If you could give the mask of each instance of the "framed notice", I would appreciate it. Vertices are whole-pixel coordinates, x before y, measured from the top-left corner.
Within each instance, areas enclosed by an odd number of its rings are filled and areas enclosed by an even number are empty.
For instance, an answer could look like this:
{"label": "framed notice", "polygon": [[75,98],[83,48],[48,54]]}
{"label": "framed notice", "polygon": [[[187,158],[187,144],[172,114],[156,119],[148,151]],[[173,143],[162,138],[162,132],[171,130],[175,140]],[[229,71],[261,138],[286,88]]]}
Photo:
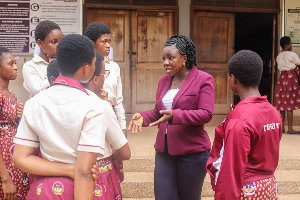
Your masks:
{"label": "framed notice", "polygon": [[291,39],[293,44],[299,44],[300,46],[300,1],[298,0],[285,0],[284,11],[284,34],[285,36],[289,36]]}
{"label": "framed notice", "polygon": [[14,0],[8,1],[4,0],[0,0],[0,46],[5,46],[15,53],[33,53],[36,44],[35,37],[35,28],[40,21],[49,20],[53,21],[58,24],[65,35],[70,34],[81,34],[81,8],[82,0]]}

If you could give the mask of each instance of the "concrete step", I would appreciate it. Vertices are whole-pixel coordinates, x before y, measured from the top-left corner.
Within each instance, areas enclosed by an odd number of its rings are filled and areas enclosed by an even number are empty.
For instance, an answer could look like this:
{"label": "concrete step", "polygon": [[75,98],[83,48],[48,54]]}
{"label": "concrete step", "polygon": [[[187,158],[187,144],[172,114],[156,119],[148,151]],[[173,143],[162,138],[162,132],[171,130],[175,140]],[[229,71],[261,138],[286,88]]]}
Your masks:
{"label": "concrete step", "polygon": [[[123,197],[126,198],[154,198],[154,172],[125,172],[125,181],[121,184]],[[276,170],[275,174],[278,185],[279,193],[282,195],[296,194],[300,194],[300,170]],[[212,197],[214,193],[211,188],[209,175],[207,175],[204,182],[203,186],[202,195],[204,197]],[[290,199],[293,200],[295,199]]]}
{"label": "concrete step", "polygon": [[[129,160],[123,162],[124,164],[124,171],[129,172],[152,172],[154,171],[155,161],[153,157],[144,157],[142,158],[133,158]],[[277,169],[278,170],[300,170],[300,159],[280,159],[279,162]]]}

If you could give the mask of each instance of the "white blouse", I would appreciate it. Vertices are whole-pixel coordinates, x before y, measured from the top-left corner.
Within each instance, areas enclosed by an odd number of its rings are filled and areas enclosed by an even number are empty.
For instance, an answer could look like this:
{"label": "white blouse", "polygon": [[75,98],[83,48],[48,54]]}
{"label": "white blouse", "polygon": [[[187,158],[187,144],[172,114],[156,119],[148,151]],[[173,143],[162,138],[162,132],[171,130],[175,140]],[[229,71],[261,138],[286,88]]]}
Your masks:
{"label": "white blouse", "polygon": [[26,62],[23,66],[23,70],[22,70],[24,81],[23,85],[30,95],[31,98],[41,91],[44,90],[50,86],[50,84],[47,77],[47,68],[49,63],[47,62],[39,56],[35,55],[31,60]]}
{"label": "white blouse", "polygon": [[105,64],[105,70],[109,70],[110,74],[109,75],[105,80],[103,88],[105,90],[108,92],[108,100],[113,106],[113,108],[115,112],[119,123],[122,130],[127,128],[126,127],[126,123],[125,110],[123,106],[123,102],[122,85],[120,73],[120,68],[118,64],[106,57],[104,62]]}
{"label": "white blouse", "polygon": [[172,108],[172,105],[174,97],[175,97],[179,90],[177,89],[169,89],[165,95],[162,99],[163,104],[166,109],[169,110]]}
{"label": "white blouse", "polygon": [[297,54],[291,51],[283,51],[277,56],[276,60],[278,64],[278,69],[281,71],[288,71],[295,68],[297,66],[295,65],[300,65],[300,60]]}

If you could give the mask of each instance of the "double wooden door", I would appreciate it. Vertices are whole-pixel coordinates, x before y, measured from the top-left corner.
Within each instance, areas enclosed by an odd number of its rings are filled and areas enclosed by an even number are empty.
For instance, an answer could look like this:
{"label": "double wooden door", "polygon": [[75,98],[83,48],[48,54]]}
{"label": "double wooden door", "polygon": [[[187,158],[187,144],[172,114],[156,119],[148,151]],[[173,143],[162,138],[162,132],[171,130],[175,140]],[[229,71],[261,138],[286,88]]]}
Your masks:
{"label": "double wooden door", "polygon": [[234,53],[234,13],[229,13],[207,12],[197,11],[199,12],[195,12],[193,20],[193,39],[196,45],[197,49],[197,67],[202,70],[212,75],[214,79],[215,93],[215,110],[214,114],[228,114],[231,108],[230,106],[233,101],[233,95],[228,85],[228,62],[231,57]]}
{"label": "double wooden door", "polygon": [[152,109],[155,103],[155,99],[158,81],[165,73],[161,57],[163,45],[168,38],[174,34],[174,13],[173,11],[125,10],[108,10],[87,8],[87,25],[92,22],[101,22],[110,27],[111,31],[113,54],[113,60],[119,64],[121,71],[121,76],[123,87],[124,106],[126,113],[132,113]]}

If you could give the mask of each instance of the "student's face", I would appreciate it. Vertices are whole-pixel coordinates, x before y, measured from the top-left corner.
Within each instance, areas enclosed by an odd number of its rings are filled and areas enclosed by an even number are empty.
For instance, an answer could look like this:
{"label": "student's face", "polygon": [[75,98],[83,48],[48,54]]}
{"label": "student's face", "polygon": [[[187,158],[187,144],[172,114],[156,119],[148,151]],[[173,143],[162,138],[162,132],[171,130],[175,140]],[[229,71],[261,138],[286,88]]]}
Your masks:
{"label": "student's face", "polygon": [[187,62],[187,57],[180,54],[177,48],[173,45],[174,46],[167,46],[163,48],[162,57],[163,62],[166,72],[169,76],[173,76],[186,71],[187,66],[182,64]]}
{"label": "student's face", "polygon": [[11,53],[3,53],[1,57],[0,64],[0,75],[2,79],[7,80],[15,80],[17,77],[17,70],[16,61],[14,55]]}
{"label": "student's face", "polygon": [[233,75],[229,74],[228,75],[228,84],[230,88],[233,92],[235,95],[239,95],[237,93],[236,86],[235,81],[236,83],[235,78]]}
{"label": "student's face", "polygon": [[56,58],[56,49],[58,44],[60,40],[63,36],[63,35],[60,29],[54,29],[56,30],[52,30],[45,38],[44,41],[38,40],[38,43],[42,51],[46,54],[48,58]]}
{"label": "student's face", "polygon": [[286,49],[289,51],[293,50],[292,49],[292,42],[290,41],[291,42],[287,45]]}
{"label": "student's face", "polygon": [[108,56],[110,52],[111,35],[109,34],[104,34],[100,36],[96,41],[97,42],[93,42],[95,46],[96,51],[102,55],[104,56]]}
{"label": "student's face", "polygon": [[83,83],[87,83],[92,77],[95,71],[95,67],[96,57],[95,55],[94,57],[91,64],[87,64],[85,67],[85,75],[83,79],[80,81]]}

